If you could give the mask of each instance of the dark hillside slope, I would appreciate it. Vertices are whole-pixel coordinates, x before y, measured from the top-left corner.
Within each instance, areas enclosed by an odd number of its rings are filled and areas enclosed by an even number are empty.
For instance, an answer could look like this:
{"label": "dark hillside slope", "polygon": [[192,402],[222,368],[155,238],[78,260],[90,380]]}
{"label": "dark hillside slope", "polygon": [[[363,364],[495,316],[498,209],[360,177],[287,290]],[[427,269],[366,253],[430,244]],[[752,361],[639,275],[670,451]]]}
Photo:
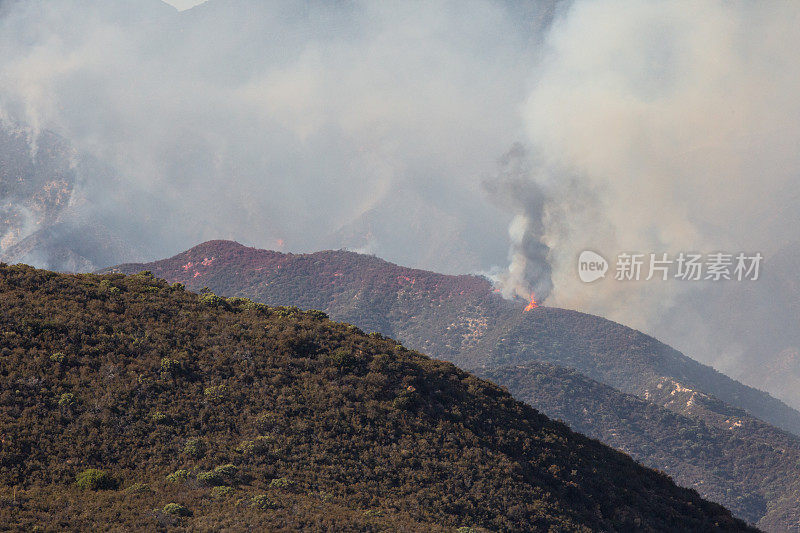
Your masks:
{"label": "dark hillside slope", "polygon": [[777,430],[757,420],[732,417],[724,428],[710,426],[698,418],[687,417],[590,379],[574,371],[546,363],[530,362],[524,364],[486,369],[478,375],[505,385],[513,395],[552,418],[562,420],[572,428],[624,451],[647,466],[668,472],[679,484],[697,489],[702,495],[723,504],[737,514],[767,531],[797,531],[800,527],[800,439]]}
{"label": "dark hillside slope", "polygon": [[179,281],[195,291],[205,287],[227,296],[245,296],[264,303],[321,309],[336,319],[353,323],[364,329],[396,337],[409,346],[466,368],[540,360],[571,368],[621,390],[685,413],[687,404],[676,402],[674,393],[705,395],[708,409],[727,408],[717,399],[800,436],[800,413],[763,392],[744,385],[688,357],[645,334],[597,316],[555,308],[542,308],[522,314],[523,303],[503,301],[486,279],[474,276],[451,276],[397,266],[374,257],[343,251],[328,251],[311,254],[287,254],[251,248],[229,241],[209,241],[171,258],[151,263],[122,265],[106,270],[133,273],[146,269],[172,282]]}
{"label": "dark hillside slope", "polygon": [[245,300],[193,294],[148,275],[63,275],[22,266],[0,266],[0,432],[0,525],[17,530],[159,529],[356,530],[432,531],[467,526],[497,530],[649,530],[742,531],[748,529],[721,506],[702,500],[694,491],[677,487],[664,475],[640,466],[626,456],[555,423],[496,387],[448,364],[429,359],[379,335],[366,336],[353,326],[329,321],[321,313],[269,307]]}

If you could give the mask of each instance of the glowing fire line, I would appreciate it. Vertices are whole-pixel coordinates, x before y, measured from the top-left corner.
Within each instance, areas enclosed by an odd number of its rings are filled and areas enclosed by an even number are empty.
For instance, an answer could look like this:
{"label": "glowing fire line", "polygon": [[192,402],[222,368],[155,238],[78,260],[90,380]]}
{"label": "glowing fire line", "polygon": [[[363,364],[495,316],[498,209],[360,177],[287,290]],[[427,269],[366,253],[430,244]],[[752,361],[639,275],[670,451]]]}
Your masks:
{"label": "glowing fire line", "polygon": [[526,307],[524,308],[524,312],[527,312],[539,307],[539,306],[535,299],[535,294],[531,292],[530,301]]}

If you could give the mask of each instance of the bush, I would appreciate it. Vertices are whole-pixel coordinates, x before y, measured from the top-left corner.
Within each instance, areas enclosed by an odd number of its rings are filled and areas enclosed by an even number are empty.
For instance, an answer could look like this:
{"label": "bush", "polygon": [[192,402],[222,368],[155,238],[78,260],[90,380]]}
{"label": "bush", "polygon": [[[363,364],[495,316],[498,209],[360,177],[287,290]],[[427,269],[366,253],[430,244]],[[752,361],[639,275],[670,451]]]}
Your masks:
{"label": "bush", "polygon": [[226,479],[233,481],[238,473],[238,469],[235,465],[228,463],[230,464],[221,465],[215,468],[214,472],[219,475]]}
{"label": "bush", "polygon": [[189,472],[184,469],[180,469],[166,476],[166,480],[171,483],[182,483],[186,481],[189,476]]}
{"label": "bush", "polygon": [[99,285],[100,291],[110,294],[117,294],[121,291],[119,288],[111,284],[110,280],[102,280]]}
{"label": "bush", "polygon": [[318,320],[322,320],[327,319],[329,318],[327,314],[322,311],[314,309],[308,309],[310,310],[306,311],[306,315],[310,318]]}
{"label": "bush", "polygon": [[170,420],[169,416],[164,413],[160,411],[157,411],[152,414],[152,419],[154,423],[159,424],[169,424]]}
{"label": "bush", "polygon": [[50,361],[61,364],[66,362],[66,358],[67,359],[65,354],[61,352],[55,352],[57,353],[53,353],[50,357]]}
{"label": "bush", "polygon": [[197,475],[197,479],[202,485],[209,486],[220,486],[235,483],[238,469],[234,464],[225,464],[217,467],[212,471],[203,472]]}
{"label": "bush", "polygon": [[143,494],[153,492],[149,485],[145,483],[137,483],[124,490],[130,494]]}
{"label": "bush", "polygon": [[214,495],[218,497],[227,497],[232,496],[235,492],[235,488],[228,486],[216,486],[213,490]]}
{"label": "bush", "polygon": [[196,459],[202,458],[205,454],[206,448],[205,443],[201,439],[197,438],[191,438],[186,441],[184,448],[185,454]]}
{"label": "bush", "polygon": [[256,508],[264,510],[277,508],[277,506],[271,498],[266,494],[259,494],[251,497],[251,505]]}
{"label": "bush", "polygon": [[162,510],[166,514],[177,516],[191,516],[192,512],[184,506],[177,503],[172,502],[165,505]]}
{"label": "bush", "polygon": [[255,425],[258,430],[263,432],[267,432],[273,429],[277,424],[277,416],[273,413],[266,412],[268,413],[263,413],[258,416],[255,422]]}
{"label": "bush", "polygon": [[334,366],[343,370],[349,368],[355,364],[357,360],[352,351],[344,347],[340,347],[327,355],[326,359]]}
{"label": "bush", "polygon": [[180,362],[174,359],[168,358],[161,358],[160,368],[162,374],[166,374],[168,375],[175,376],[181,373],[181,366]]}
{"label": "bush", "polygon": [[265,453],[269,450],[269,445],[273,439],[269,436],[259,436],[252,440],[245,440],[236,447],[236,451],[246,456],[257,455],[261,455]]}
{"label": "bush", "polygon": [[296,482],[284,477],[276,478],[271,480],[269,487],[271,488],[287,489],[294,486]]}
{"label": "bush", "polygon": [[224,385],[220,385],[216,386],[212,386],[205,388],[204,392],[204,396],[210,401],[215,403],[221,401],[225,399],[227,394],[227,387]]}
{"label": "bush", "polygon": [[232,307],[245,307],[249,303],[253,303],[248,298],[236,297],[230,297],[225,300]]}
{"label": "bush", "polygon": [[225,299],[218,296],[212,292],[207,292],[200,295],[199,300],[201,304],[212,307],[218,307],[223,305],[226,303]]}
{"label": "bush", "polygon": [[94,469],[87,469],[80,473],[76,477],[76,485],[83,489],[94,490],[112,489],[116,488],[116,482],[110,474],[104,470]]}
{"label": "bush", "polygon": [[62,407],[71,407],[77,404],[77,399],[73,393],[63,393],[59,399],[58,405]]}
{"label": "bush", "polygon": [[198,472],[197,479],[200,484],[204,486],[215,486],[226,485],[225,481],[222,476],[217,473],[213,471]]}

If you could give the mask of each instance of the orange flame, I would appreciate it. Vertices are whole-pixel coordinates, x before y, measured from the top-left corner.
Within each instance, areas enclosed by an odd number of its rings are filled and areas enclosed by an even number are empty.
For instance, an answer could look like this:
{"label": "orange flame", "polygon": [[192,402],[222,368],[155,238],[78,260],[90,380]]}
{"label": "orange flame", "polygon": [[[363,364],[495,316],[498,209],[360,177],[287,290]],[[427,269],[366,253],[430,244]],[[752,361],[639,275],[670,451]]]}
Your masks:
{"label": "orange flame", "polygon": [[526,307],[524,308],[524,312],[527,312],[539,307],[539,306],[535,299],[535,294],[531,292],[530,301]]}

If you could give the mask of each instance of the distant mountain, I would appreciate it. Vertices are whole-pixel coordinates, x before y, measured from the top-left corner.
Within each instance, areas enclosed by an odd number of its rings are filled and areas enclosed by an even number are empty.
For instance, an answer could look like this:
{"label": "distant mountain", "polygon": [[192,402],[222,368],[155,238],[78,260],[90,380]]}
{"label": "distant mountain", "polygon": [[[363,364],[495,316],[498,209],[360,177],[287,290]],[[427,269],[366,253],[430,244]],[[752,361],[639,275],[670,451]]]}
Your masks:
{"label": "distant mountain", "polygon": [[[46,130],[36,133],[0,121],[0,261],[12,264],[19,262],[60,271],[88,272],[117,261],[142,258],[145,247],[143,236],[160,235],[154,224],[141,213],[160,202],[150,194],[120,189],[121,179],[108,166],[85,154],[77,153],[68,140],[53,132]],[[115,2],[105,7],[121,10],[117,15],[124,17],[127,2]],[[111,211],[98,206],[116,201],[119,207]],[[156,7],[174,9],[160,2],[153,2]]]}
{"label": "distant mountain", "polygon": [[148,275],[66,275],[21,266],[0,266],[1,331],[0,370],[5,385],[0,393],[0,522],[11,530],[269,530],[452,531],[461,527],[476,531],[687,531],[752,531],[719,505],[701,499],[695,491],[677,487],[667,476],[639,465],[626,456],[550,420],[498,388],[448,364],[432,360],[378,334],[368,336],[352,325],[332,322],[319,312],[270,307],[240,298],[224,299],[210,293],[196,295]]}
{"label": "distant mountain", "polygon": [[53,224],[68,207],[76,184],[76,175],[74,167],[74,154],[69,144],[55,133],[44,131],[33,143],[25,131],[0,124],[0,253],[4,252],[39,229]]}
{"label": "distant mountain", "polygon": [[[649,336],[595,316],[553,308],[539,308],[523,314],[523,302],[508,302],[493,292],[490,282],[477,276],[449,276],[397,266],[373,257],[340,250],[309,254],[287,254],[245,247],[228,241],[210,241],[172,258],[152,263],[122,265],[108,270],[129,273],[150,269],[156,276],[199,290],[206,286],[220,294],[249,297],[267,303],[321,309],[335,318],[395,337],[415,348],[486,375],[549,413],[599,438],[605,438],[603,417],[615,416],[612,404],[604,404],[608,396],[636,399],[635,417],[650,421],[648,431],[607,441],[649,465],[661,468],[705,496],[727,504],[741,516],[777,532],[789,528],[798,497],[792,477],[800,473],[800,465],[790,459],[798,448],[797,438],[764,423],[754,415],[798,432],[798,414],[782,403],[694,361]],[[557,403],[531,400],[515,383],[513,372],[506,379],[498,368],[532,365],[544,362],[574,369],[585,383],[564,398],[578,406],[592,401],[595,410],[605,406],[596,419],[562,416]],[[699,449],[708,444],[705,434],[713,435],[715,461],[712,466],[690,461],[685,448]],[[663,440],[664,450],[638,449],[639,442],[676,429],[678,438]],[[605,388],[596,401],[583,398],[588,382]],[[565,369],[550,366],[554,388]],[[662,419],[670,422],[659,430]]]}
{"label": "distant mountain", "polygon": [[783,432],[750,417],[732,414],[722,425],[707,422],[703,416],[685,416],[588,378],[576,371],[541,362],[528,363],[485,369],[479,375],[496,383],[503,383],[513,395],[550,417],[564,421],[573,429],[611,445],[629,454],[642,464],[668,472],[678,484],[694,488],[710,499],[722,503],[736,514],[767,531],[796,531],[800,520],[800,438]]}

